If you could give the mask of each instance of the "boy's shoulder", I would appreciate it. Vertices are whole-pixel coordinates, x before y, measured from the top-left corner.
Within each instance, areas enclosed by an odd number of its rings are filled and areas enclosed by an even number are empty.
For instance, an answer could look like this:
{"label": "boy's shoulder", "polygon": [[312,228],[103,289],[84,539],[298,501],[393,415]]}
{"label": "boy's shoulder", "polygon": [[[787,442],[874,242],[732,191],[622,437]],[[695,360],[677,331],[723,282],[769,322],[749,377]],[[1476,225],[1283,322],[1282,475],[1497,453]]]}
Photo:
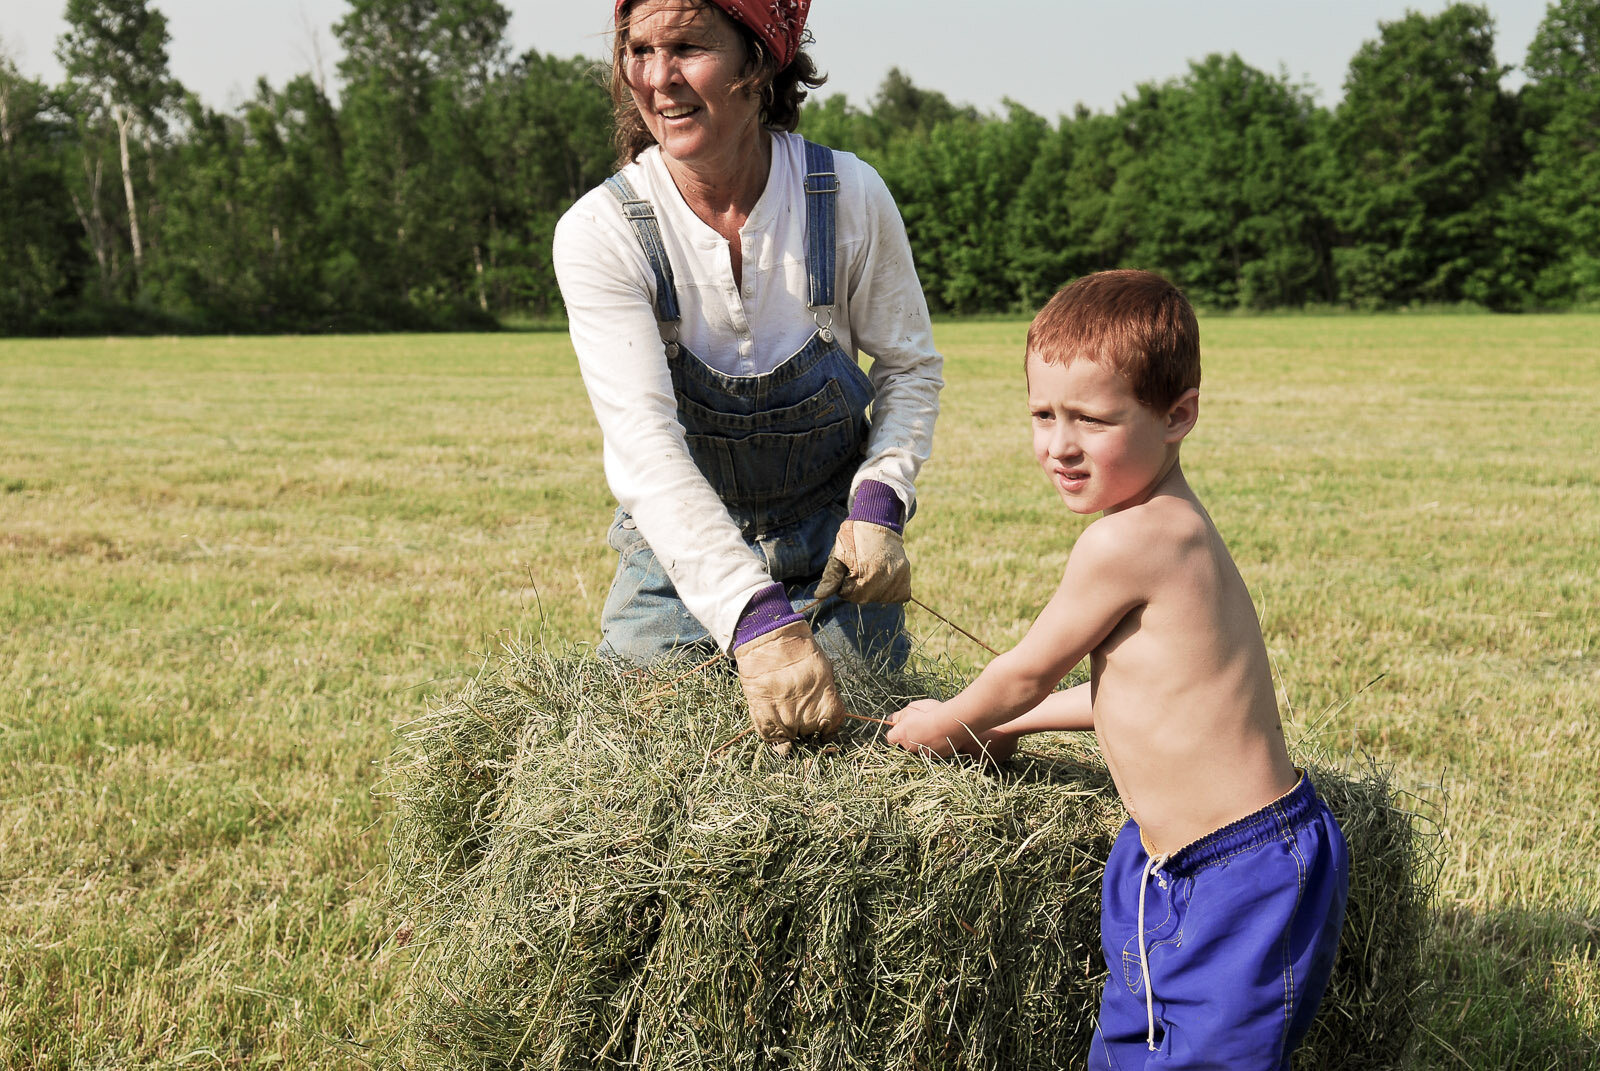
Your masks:
{"label": "boy's shoulder", "polygon": [[1097,555],[1126,555],[1145,556],[1164,549],[1176,552],[1209,542],[1211,526],[1208,516],[1197,501],[1184,496],[1160,495],[1146,502],[1099,517],[1084,530],[1075,545]]}
{"label": "boy's shoulder", "polygon": [[1079,594],[1091,588],[1117,613],[1157,599],[1174,581],[1198,568],[1211,572],[1208,561],[1200,556],[1212,554],[1208,522],[1202,510],[1186,503],[1152,502],[1105,515],[1092,522],[1080,534],[1072,547],[1063,584]]}

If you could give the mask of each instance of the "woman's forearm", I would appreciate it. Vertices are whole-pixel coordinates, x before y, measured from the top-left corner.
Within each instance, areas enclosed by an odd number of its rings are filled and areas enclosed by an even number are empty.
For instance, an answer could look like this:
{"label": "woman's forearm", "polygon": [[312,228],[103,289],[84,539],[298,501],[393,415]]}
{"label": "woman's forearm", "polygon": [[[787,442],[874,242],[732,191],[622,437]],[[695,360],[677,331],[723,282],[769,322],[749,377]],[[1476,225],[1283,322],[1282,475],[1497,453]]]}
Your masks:
{"label": "woman's forearm", "polygon": [[721,500],[689,455],[660,335],[647,292],[598,238],[586,232],[587,220],[563,221],[553,252],[568,311],[571,337],[581,374],[602,435],[605,472],[610,489],[652,549],[688,609],[722,647],[730,644],[739,616],[753,593],[772,582],[763,560],[746,544]]}

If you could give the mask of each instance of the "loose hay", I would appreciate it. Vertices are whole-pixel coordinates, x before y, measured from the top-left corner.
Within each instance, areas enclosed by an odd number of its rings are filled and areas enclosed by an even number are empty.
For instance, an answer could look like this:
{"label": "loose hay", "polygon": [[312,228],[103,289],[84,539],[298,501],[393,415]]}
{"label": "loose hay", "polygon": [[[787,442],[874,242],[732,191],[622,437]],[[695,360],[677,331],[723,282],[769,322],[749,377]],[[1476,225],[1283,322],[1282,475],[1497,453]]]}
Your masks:
{"label": "loose hay", "polygon": [[[1104,976],[1098,941],[1099,884],[1106,855],[1125,814],[1087,736],[1043,737],[1000,770],[920,759],[880,744],[881,727],[850,721],[837,748],[779,761],[751,737],[726,747],[746,726],[738,685],[729,673],[708,669],[647,703],[666,676],[624,677],[592,655],[525,649],[405,730],[390,773],[397,811],[391,876],[400,932],[416,934],[406,1064],[427,1069],[499,1067],[927,1071],[964,1068],[1051,1069],[1082,1065]],[[1316,784],[1342,822],[1354,857],[1350,908],[1335,977],[1299,1067],[1395,1067],[1411,1033],[1423,933],[1436,860],[1376,769],[1353,778],[1314,768]],[[923,678],[843,682],[852,712],[879,716],[916,696],[953,691],[952,681]]]}

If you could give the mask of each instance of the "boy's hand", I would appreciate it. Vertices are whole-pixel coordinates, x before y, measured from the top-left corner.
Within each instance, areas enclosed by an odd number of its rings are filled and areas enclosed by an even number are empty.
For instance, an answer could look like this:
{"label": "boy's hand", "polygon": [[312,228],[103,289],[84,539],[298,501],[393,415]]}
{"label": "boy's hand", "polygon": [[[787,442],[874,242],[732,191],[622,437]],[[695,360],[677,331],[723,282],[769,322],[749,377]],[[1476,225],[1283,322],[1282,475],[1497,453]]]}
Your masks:
{"label": "boy's hand", "polygon": [[990,761],[997,763],[1010,759],[1017,752],[1020,736],[993,730],[978,734],[983,756]]}
{"label": "boy's hand", "polygon": [[983,753],[980,744],[964,724],[946,715],[942,701],[926,699],[914,702],[891,716],[892,726],[885,738],[887,742],[916,753],[925,752],[947,758],[958,753],[977,755]]}
{"label": "boy's hand", "polygon": [[941,701],[928,699],[915,702],[889,717],[893,726],[886,735],[886,741],[914,752],[926,752],[948,757],[957,754],[979,757],[991,762],[1003,762],[1012,757],[1018,748],[1019,734],[998,729],[992,729],[974,734],[962,723],[943,714]]}

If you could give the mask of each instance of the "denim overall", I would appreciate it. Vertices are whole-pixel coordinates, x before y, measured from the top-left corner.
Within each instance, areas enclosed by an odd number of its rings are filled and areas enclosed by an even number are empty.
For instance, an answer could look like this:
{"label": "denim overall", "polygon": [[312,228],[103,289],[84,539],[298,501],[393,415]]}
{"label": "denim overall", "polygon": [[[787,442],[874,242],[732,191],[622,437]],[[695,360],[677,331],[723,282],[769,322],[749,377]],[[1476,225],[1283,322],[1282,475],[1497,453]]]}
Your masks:
{"label": "denim overall", "polygon": [[[873,387],[854,359],[839,346],[831,329],[835,281],[835,215],[838,186],[831,150],[806,142],[808,304],[819,327],[799,350],[767,374],[734,377],[711,368],[677,341],[680,316],[672,270],[653,209],[620,173],[606,182],[632,226],[656,277],[656,317],[665,328],[665,354],[690,455],[774,580],[782,581],[795,609],[810,605],[839,527],[847,515],[850,484],[863,456]],[[716,649],[705,628],[690,614],[631,516],[619,508],[607,538],[620,559],[602,614],[602,655],[642,665],[697,647],[709,654]],[[836,663],[863,660],[898,668],[909,653],[902,605],[852,604],[833,598],[811,616],[820,646]]]}

